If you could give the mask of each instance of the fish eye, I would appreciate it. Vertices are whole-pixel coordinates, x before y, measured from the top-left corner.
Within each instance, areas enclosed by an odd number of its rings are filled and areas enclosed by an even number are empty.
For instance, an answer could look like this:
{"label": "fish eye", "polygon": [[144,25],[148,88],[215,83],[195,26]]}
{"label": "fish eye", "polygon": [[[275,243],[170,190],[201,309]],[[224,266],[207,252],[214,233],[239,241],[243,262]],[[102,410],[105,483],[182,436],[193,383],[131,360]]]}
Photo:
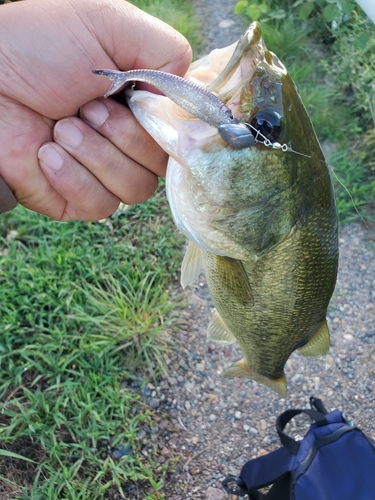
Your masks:
{"label": "fish eye", "polygon": [[[251,126],[253,127],[269,140],[273,142],[277,141],[281,134],[281,118],[279,114],[275,112],[271,111],[262,111],[257,113],[251,121]],[[255,131],[252,132],[256,135]]]}

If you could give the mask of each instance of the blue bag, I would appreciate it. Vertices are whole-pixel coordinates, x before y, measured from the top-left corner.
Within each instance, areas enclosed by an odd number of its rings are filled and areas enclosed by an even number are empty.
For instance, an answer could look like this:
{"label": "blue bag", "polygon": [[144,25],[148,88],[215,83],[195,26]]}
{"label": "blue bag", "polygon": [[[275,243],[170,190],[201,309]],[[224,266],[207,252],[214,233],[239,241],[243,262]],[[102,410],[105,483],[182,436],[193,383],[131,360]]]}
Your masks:
{"label": "blue bag", "polygon": [[[283,446],[267,455],[248,461],[243,467],[239,477],[229,476],[223,482],[223,487],[228,493],[242,497],[249,494],[249,500],[375,500],[375,444],[350,422],[346,421],[341,412],[337,410],[328,413],[320,399],[310,397],[311,409],[288,409],[277,418],[276,427]],[[302,413],[309,415],[314,421],[303,440],[297,441],[283,432],[286,425],[292,418]],[[270,486],[268,493],[263,493],[258,490]]]}

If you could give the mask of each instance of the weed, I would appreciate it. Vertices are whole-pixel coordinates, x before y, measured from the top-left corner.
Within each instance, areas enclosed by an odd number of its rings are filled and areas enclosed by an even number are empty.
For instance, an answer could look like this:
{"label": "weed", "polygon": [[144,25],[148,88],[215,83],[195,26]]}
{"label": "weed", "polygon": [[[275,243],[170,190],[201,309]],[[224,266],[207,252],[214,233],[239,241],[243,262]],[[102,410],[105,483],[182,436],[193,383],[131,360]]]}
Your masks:
{"label": "weed", "polygon": [[[19,207],[0,218],[0,329],[2,337],[0,348],[0,445],[2,449],[0,467],[0,498],[86,500],[125,498],[134,485],[140,496],[148,500],[162,500],[160,491],[167,466],[154,463],[154,450],[145,452],[152,425],[151,411],[127,383],[147,371],[154,376],[165,367],[162,353],[170,342],[168,334],[168,312],[178,306],[178,298],[171,304],[169,292],[181,260],[182,237],[172,225],[162,183],[161,188],[151,200],[138,206],[124,207],[105,221],[88,223],[72,222],[62,224]],[[191,6],[180,0],[165,3],[160,0],[134,0],[135,4],[176,27],[197,47],[197,23]],[[138,439],[139,430],[146,438]]]}
{"label": "weed", "polygon": [[61,224],[19,207],[2,218],[2,237],[0,245],[0,284],[2,299],[0,306],[2,341],[0,349],[0,396],[2,400],[0,420],[1,448],[38,462],[27,466],[27,475],[21,460],[9,457],[0,466],[0,475],[13,482],[2,488],[15,492],[13,498],[85,499],[122,498],[128,485],[142,483],[145,492],[151,487],[148,499],[162,499],[158,492],[164,472],[161,466],[154,467],[153,454],[142,454],[147,441],[139,441],[138,434],[142,428],[149,435],[152,425],[151,413],[127,383],[145,371],[145,365],[154,375],[164,367],[162,353],[170,340],[168,336],[168,313],[177,303],[170,304],[169,288],[180,264],[183,237],[177,233],[170,218],[162,185],[157,194],[145,204],[122,209],[105,221],[93,223],[72,222]]}

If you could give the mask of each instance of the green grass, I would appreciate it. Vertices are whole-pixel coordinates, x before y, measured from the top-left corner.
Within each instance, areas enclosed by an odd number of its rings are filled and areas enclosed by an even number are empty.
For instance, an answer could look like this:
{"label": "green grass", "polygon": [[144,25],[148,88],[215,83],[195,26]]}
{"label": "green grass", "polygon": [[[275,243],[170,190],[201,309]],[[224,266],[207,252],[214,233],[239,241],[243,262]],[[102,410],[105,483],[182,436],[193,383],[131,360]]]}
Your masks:
{"label": "green grass", "polygon": [[[163,352],[168,344],[169,311],[178,304],[169,300],[170,287],[180,265],[182,237],[174,230],[162,186],[157,195],[142,205],[130,207],[101,223],[58,223],[19,207],[1,218],[0,265],[0,325],[2,340],[0,348],[0,448],[35,460],[38,464],[32,464],[10,457],[1,457],[0,476],[11,482],[3,480],[0,487],[0,496],[14,492],[10,498],[53,499],[79,499],[126,498],[125,490],[132,483],[141,484],[142,498],[158,499],[165,467],[155,466],[153,454],[143,455],[144,442],[137,439],[138,432],[144,429],[149,437],[152,427],[151,411],[132,389],[131,380],[157,374],[163,367]],[[117,460],[112,455],[120,447],[128,449],[130,453]],[[150,487],[153,493],[145,494]]]}
{"label": "green grass", "polygon": [[201,23],[196,15],[193,2],[188,2],[184,0],[130,0],[131,3],[152,15],[161,19],[172,26],[186,37],[195,52],[202,46],[202,39],[199,34],[199,30]]}
{"label": "green grass", "polygon": [[[164,498],[160,491],[167,465],[159,466],[154,459],[153,445],[147,445],[152,431],[152,413],[132,387],[132,380],[144,384],[165,368],[163,354],[170,344],[168,312],[179,306],[178,298],[170,300],[170,288],[180,266],[183,237],[174,230],[162,186],[152,199],[141,205],[131,207],[100,223],[73,222],[62,224],[21,208],[0,217],[0,332],[0,497],[17,499],[125,499],[133,484],[141,499],[154,500]],[[199,25],[192,5],[181,0],[134,0],[134,4],[170,24],[186,36],[196,51],[201,40],[197,34]],[[145,440],[138,439],[139,430],[146,434]],[[27,463],[16,454],[34,460]],[[127,452],[120,458],[115,458],[122,450]]]}

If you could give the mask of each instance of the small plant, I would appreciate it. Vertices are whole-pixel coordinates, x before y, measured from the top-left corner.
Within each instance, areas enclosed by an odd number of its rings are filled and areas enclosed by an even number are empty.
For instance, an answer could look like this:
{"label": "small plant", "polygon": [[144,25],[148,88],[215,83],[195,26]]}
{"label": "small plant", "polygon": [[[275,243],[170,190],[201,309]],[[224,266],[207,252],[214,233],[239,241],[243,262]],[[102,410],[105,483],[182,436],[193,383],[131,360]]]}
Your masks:
{"label": "small plant", "polygon": [[286,17],[287,13],[285,9],[277,7],[272,0],[264,1],[257,1],[239,0],[236,4],[234,10],[236,14],[245,14],[250,20],[254,21],[258,20],[262,20],[262,22],[266,22],[267,20],[282,19]]}
{"label": "small plant", "polygon": [[274,0],[257,0],[253,1],[245,0],[239,0],[235,6],[235,14],[244,14],[252,20],[260,20],[263,22],[287,18],[291,13],[293,16],[302,20],[306,20],[313,16],[317,17],[327,24],[347,19],[357,7],[354,0],[297,0],[292,4],[286,0],[282,1]]}
{"label": "small plant", "polygon": [[332,49],[334,56],[330,62],[325,62],[327,74],[329,71],[335,79],[335,84],[343,95],[346,97],[347,104],[352,107],[353,114],[357,115],[362,120],[361,129],[366,130],[374,126],[372,102],[371,98],[374,94],[375,88],[375,61],[373,55],[375,52],[375,31],[374,26],[369,19],[354,16],[350,23],[343,24],[336,28],[335,34],[336,38],[333,44]]}

